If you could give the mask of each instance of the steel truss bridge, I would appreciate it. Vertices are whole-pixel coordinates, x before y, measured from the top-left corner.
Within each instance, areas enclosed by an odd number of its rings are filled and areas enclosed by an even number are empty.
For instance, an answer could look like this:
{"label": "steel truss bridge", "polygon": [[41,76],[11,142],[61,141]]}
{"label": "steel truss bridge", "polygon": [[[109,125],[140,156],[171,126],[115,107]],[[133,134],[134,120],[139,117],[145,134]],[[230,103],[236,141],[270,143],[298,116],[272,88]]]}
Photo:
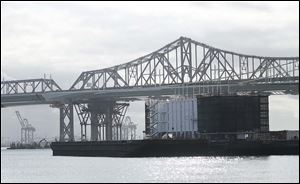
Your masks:
{"label": "steel truss bridge", "polygon": [[61,89],[53,79],[41,79],[1,81],[1,108],[5,107],[21,105],[49,104],[60,109],[60,141],[74,141],[73,112],[74,106],[81,125],[81,140],[87,140],[87,126],[91,125],[91,140],[112,140],[121,138],[120,127],[129,104],[124,102],[149,98],[159,98],[171,96],[220,95],[261,94],[299,94],[299,57],[269,57],[241,54],[216,48],[210,46],[185,37],[181,37],[156,51],[127,63],[103,69],[83,72],[81,74],[68,90]]}

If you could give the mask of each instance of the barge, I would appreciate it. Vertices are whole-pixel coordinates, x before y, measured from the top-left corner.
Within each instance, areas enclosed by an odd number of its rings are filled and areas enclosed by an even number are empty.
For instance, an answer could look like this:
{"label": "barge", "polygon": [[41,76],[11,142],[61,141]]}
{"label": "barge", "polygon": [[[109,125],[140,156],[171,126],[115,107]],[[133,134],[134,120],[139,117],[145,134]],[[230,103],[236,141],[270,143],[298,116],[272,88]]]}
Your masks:
{"label": "barge", "polygon": [[231,142],[200,140],[132,140],[130,141],[111,141],[77,142],[54,142],[50,145],[53,151],[53,156],[80,156],[103,157],[168,157],[191,156],[257,156],[280,155],[299,155],[299,140],[256,141],[240,140]]}

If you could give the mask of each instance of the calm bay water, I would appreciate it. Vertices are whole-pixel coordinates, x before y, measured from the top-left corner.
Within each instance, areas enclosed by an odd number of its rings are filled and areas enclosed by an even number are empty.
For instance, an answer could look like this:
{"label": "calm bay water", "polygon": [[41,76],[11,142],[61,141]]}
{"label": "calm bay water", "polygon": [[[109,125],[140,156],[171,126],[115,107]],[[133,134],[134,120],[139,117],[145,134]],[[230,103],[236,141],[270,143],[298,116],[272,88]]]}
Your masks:
{"label": "calm bay water", "polygon": [[98,157],[94,158],[86,157],[52,157],[52,150],[7,150],[1,149],[1,183],[4,182],[295,182],[299,183],[299,156],[278,156],[256,157],[185,157],[163,158],[104,158]]}

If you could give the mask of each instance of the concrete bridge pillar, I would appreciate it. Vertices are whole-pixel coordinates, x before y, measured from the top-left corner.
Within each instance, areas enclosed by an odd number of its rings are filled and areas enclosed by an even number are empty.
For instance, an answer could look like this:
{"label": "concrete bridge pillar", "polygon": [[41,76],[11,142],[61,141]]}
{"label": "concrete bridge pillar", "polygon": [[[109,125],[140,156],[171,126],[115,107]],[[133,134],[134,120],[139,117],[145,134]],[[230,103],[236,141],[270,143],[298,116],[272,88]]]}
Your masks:
{"label": "concrete bridge pillar", "polygon": [[96,141],[98,140],[99,130],[99,129],[101,125],[100,126],[97,113],[97,109],[94,107],[92,107],[91,110],[91,119],[90,117],[91,123],[91,141]]}
{"label": "concrete bridge pillar", "polygon": [[[103,139],[108,140],[112,140],[112,136],[113,112],[113,108],[116,102],[112,101],[110,102],[98,102],[90,103],[89,106],[89,110],[91,114],[91,119],[90,117],[91,125],[91,141],[97,141]],[[101,138],[101,134],[102,132],[102,136]]]}

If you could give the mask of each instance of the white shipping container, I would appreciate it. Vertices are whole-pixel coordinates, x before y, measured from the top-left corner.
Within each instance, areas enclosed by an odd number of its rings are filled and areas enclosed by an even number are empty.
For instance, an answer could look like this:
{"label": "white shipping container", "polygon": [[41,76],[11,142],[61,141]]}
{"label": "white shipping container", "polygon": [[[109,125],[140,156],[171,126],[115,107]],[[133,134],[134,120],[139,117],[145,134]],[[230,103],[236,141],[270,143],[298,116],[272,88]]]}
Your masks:
{"label": "white shipping container", "polygon": [[[197,99],[195,98],[190,98],[188,99],[180,99],[164,100],[160,100],[153,109],[157,109],[157,113],[158,117],[157,128],[157,132],[194,132],[198,131],[197,120]],[[154,102],[152,101],[154,105],[158,101]],[[153,123],[155,122],[150,122]]]}

